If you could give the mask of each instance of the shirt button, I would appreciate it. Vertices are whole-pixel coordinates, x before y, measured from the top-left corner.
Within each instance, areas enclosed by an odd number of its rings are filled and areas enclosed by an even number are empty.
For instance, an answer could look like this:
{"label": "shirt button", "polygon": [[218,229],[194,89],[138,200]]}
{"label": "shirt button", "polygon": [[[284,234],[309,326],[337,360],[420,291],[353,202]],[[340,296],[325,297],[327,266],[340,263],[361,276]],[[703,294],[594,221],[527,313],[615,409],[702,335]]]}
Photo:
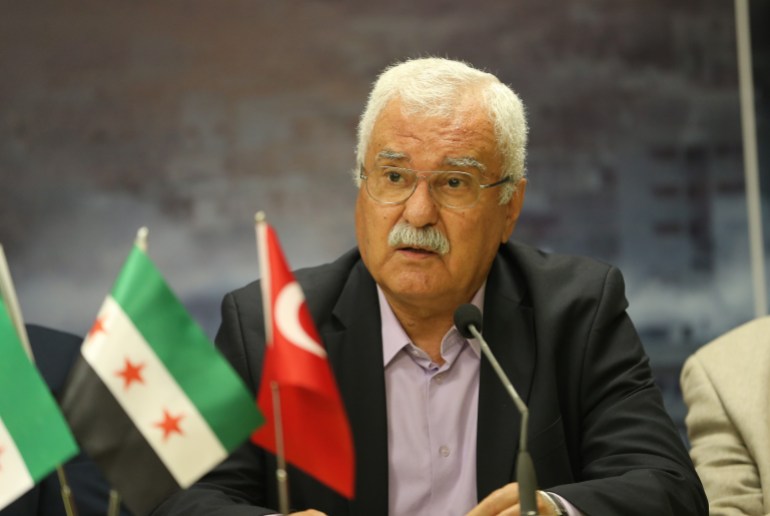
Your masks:
{"label": "shirt button", "polygon": [[450,455],[450,449],[448,446],[444,445],[443,445],[439,448],[439,452],[441,456],[446,458],[447,457]]}
{"label": "shirt button", "polygon": [[440,385],[441,384],[444,382],[444,374],[438,374],[434,376],[434,378],[435,382]]}

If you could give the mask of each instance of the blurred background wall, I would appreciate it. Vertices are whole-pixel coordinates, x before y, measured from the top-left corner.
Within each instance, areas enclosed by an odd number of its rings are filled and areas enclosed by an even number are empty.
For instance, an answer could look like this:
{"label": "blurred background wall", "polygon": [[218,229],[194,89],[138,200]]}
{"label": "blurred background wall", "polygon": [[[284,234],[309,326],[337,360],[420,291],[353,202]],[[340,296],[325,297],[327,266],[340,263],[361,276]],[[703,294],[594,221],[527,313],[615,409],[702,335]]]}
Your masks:
{"label": "blurred background wall", "polygon": [[[352,213],[355,193],[349,173],[354,163],[355,126],[372,81],[383,67],[406,57],[437,55],[466,60],[496,74],[522,95],[531,123],[527,198],[515,237],[549,250],[590,255],[622,267],[631,309],[673,416],[681,424],[683,412],[677,379],[683,358],[711,338],[753,317],[744,185],[733,2],[722,0],[552,0],[394,0],[287,0],[93,1],[3,1],[0,22],[0,241],[5,246],[26,320],[85,334],[129,251],[138,227],[150,227],[150,256],[209,335],[216,331],[222,294],[258,277],[252,215],[263,209],[277,229],[293,268],[328,261],[355,244]],[[768,38],[769,2],[753,0],[754,69],[765,208],[765,237],[768,233]]]}

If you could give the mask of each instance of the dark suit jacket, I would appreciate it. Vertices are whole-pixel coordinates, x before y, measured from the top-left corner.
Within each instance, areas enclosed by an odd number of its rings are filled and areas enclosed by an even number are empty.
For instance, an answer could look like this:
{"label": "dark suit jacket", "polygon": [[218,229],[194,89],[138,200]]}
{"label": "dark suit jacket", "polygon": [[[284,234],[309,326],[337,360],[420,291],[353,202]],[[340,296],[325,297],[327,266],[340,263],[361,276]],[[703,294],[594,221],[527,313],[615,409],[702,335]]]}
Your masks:
{"label": "dark suit jacket", "polygon": [[[69,371],[79,353],[82,338],[72,334],[36,325],[28,324],[26,328],[35,359],[36,365],[55,398],[59,397],[64,388]],[[81,452],[65,464],[64,470],[74,497],[79,516],[104,516],[107,512],[109,493],[109,486],[93,462]],[[66,516],[61,493],[61,485],[55,472],[45,478],[31,490],[1,511],[0,516]],[[128,511],[123,507],[121,514],[128,516]]]}
{"label": "dark suit jacket", "polygon": [[[529,447],[541,488],[559,493],[587,515],[681,515],[707,514],[707,499],[683,444],[664,408],[639,338],[627,314],[623,280],[617,269],[588,259],[545,254],[519,243],[502,245],[489,275],[485,294],[483,334],[530,410]],[[296,272],[327,351],[350,419],[356,452],[356,498],[349,502],[297,470],[290,470],[290,493],[293,508],[316,508],[332,515],[386,516],[388,503],[387,431],[381,333],[376,285],[355,250],[331,264]],[[197,485],[167,501],[156,514],[268,514],[276,512],[275,457],[248,443]],[[477,449],[477,487],[479,499],[514,480],[520,417],[487,360],[481,360]],[[223,302],[223,320],[216,343],[254,391],[259,384],[264,338],[260,288],[256,282],[227,295]],[[235,502],[272,508],[232,507]]]}

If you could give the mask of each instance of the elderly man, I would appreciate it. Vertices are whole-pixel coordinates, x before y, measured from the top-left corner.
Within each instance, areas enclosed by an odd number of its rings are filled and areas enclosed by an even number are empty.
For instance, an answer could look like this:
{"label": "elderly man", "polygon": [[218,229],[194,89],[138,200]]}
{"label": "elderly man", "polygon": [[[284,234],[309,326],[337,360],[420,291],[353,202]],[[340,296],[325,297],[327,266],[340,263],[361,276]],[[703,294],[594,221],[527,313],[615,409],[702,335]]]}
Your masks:
{"label": "elderly man", "polygon": [[[520,416],[474,339],[465,340],[453,325],[453,314],[460,304],[473,303],[483,310],[483,335],[530,410],[529,446],[539,482],[537,501],[539,514],[670,515],[706,514],[704,492],[651,377],[647,358],[627,313],[622,277],[616,269],[588,259],[549,255],[510,240],[525,194],[524,162],[527,127],[520,99],[494,76],[446,59],[414,59],[389,68],[378,79],[360,122],[358,140],[356,227],[358,247],[333,263],[296,272],[329,356],[350,419],[356,454],[356,498],[348,501],[298,471],[290,472],[292,506],[309,514],[393,515],[520,514],[515,468]],[[157,514],[275,514],[275,457],[249,443],[193,488],[166,501]],[[253,283],[226,296],[217,343],[252,388],[259,385],[264,338],[259,284]]]}

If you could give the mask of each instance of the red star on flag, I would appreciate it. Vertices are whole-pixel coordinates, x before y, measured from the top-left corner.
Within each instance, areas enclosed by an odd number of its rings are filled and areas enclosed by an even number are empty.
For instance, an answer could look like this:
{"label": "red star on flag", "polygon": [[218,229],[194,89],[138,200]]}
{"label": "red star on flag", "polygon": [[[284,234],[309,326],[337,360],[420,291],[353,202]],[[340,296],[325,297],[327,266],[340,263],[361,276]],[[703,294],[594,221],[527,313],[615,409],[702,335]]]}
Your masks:
{"label": "red star on flag", "polygon": [[124,389],[128,389],[133,382],[145,383],[140,373],[145,366],[144,363],[133,364],[126,356],[125,361],[124,369],[115,372],[115,374],[124,378]]}
{"label": "red star on flag", "polygon": [[180,427],[179,428],[179,423],[184,416],[185,415],[172,416],[168,410],[164,409],[164,417],[162,421],[155,423],[154,427],[155,426],[163,429],[164,433],[163,440],[167,440],[169,436],[173,433],[177,433],[180,435],[184,435]]}
{"label": "red star on flag", "polygon": [[103,323],[105,319],[100,317],[94,323],[88,334],[89,338],[93,337],[98,333],[106,333],[106,329]]}

